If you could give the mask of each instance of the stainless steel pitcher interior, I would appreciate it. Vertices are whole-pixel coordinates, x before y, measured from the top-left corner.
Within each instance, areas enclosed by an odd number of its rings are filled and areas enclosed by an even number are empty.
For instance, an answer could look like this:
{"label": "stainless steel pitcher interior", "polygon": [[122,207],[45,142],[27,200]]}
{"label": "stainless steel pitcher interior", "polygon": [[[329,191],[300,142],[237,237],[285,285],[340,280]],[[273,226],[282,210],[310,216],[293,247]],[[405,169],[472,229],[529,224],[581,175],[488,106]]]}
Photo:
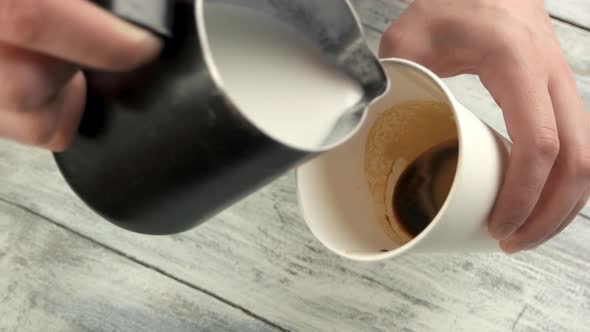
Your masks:
{"label": "stainless steel pitcher interior", "polygon": [[[361,24],[349,0],[230,0],[195,0],[195,11],[197,26],[206,63],[212,73],[216,72],[216,64],[208,47],[211,36],[207,35],[207,6],[213,4],[223,4],[233,6],[249,8],[269,16],[275,17],[288,24],[307,38],[322,54],[325,60],[336,66],[345,72],[362,86],[363,92],[363,97],[354,107],[343,111],[340,117],[327,132],[325,139],[317,146],[311,149],[315,152],[324,151],[342,143],[358,129],[364,117],[365,109],[369,103],[384,93],[388,87],[387,79],[383,69],[377,58],[368,47],[364,37]],[[212,74],[221,91],[225,90],[220,78]]]}

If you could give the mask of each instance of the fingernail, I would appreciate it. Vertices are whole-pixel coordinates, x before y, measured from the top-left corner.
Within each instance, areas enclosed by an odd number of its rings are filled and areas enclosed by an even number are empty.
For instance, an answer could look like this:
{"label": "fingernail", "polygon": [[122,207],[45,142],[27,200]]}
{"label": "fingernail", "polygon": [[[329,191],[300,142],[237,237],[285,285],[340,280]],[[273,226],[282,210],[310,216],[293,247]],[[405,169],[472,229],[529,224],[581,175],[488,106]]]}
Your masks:
{"label": "fingernail", "polygon": [[492,236],[497,240],[501,240],[505,239],[511,235],[517,228],[514,224],[510,223],[504,223],[492,229]]}
{"label": "fingernail", "polygon": [[528,249],[531,245],[531,244],[527,242],[509,241],[501,241],[500,244],[501,249],[507,254],[511,255]]}
{"label": "fingernail", "polygon": [[500,242],[500,247],[503,252],[508,255],[512,255],[518,252],[515,247],[511,246],[509,243],[505,242]]}

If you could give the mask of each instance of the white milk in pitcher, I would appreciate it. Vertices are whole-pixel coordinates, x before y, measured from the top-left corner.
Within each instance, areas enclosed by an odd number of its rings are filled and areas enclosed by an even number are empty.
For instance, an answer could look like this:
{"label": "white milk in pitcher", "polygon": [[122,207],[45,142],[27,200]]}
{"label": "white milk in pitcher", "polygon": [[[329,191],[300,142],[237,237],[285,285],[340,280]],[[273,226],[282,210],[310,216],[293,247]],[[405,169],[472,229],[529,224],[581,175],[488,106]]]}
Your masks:
{"label": "white milk in pitcher", "polygon": [[223,85],[230,98],[252,123],[272,138],[290,146],[306,149],[316,149],[321,147],[332,127],[340,116],[361,100],[363,93],[362,87],[341,70],[321,59],[320,52],[298,32],[279,20],[246,8],[221,4],[205,3],[205,13],[206,29],[215,64],[220,74]]}

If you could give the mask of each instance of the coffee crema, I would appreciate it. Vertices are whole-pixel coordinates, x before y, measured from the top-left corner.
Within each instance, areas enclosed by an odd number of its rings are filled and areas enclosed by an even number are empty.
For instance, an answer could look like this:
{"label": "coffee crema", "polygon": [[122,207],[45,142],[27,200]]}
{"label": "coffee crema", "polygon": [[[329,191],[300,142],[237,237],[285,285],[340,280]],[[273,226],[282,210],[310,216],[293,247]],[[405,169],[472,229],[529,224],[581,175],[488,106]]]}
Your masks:
{"label": "coffee crema", "polygon": [[393,210],[402,229],[413,238],[422,232],[436,216],[442,207],[452,186],[457,166],[459,148],[457,139],[439,144],[423,153],[405,169],[396,184],[392,200]]}

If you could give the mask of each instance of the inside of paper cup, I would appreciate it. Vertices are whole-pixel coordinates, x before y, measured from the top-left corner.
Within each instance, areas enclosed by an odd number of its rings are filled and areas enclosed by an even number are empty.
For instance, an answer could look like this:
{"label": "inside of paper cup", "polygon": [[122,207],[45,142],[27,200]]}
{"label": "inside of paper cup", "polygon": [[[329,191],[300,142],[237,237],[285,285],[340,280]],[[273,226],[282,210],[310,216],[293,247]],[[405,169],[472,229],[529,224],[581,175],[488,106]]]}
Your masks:
{"label": "inside of paper cup", "polygon": [[[390,79],[390,91],[372,105],[365,123],[355,137],[342,146],[311,161],[300,168],[298,172],[299,196],[305,218],[314,235],[325,245],[338,254],[354,258],[367,259],[400,248],[403,242],[396,240],[386,231],[382,221],[385,207],[377,207],[374,200],[376,186],[388,186],[387,181],[370,181],[367,175],[367,139],[377,119],[383,121],[382,114],[397,105],[409,105],[417,101],[450,104],[449,99],[438,84],[419,70],[405,63],[391,62],[383,62]],[[420,128],[420,113],[414,109],[401,107],[395,111],[400,112],[398,121],[392,124],[398,127],[388,133],[384,131],[380,140],[392,142],[387,148],[395,150],[395,159],[404,158],[410,160],[449,137],[449,129],[439,130],[435,127],[427,128]],[[392,161],[382,160],[368,167],[382,173],[391,171]],[[392,195],[392,188],[381,188],[384,196]],[[453,117],[452,110],[449,106],[447,116]],[[457,137],[456,126],[450,135]],[[388,201],[383,197],[384,204]]]}

